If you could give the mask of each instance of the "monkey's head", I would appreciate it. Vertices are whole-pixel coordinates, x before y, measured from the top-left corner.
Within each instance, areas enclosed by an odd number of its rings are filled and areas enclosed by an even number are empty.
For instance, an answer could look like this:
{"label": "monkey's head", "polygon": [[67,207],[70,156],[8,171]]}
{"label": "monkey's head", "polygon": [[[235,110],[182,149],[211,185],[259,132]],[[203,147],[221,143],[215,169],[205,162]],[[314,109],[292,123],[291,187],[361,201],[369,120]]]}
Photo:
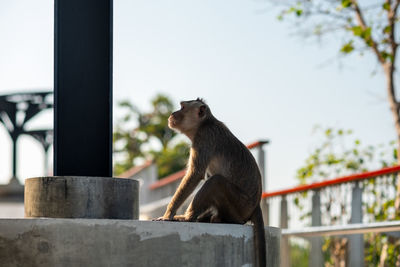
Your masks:
{"label": "monkey's head", "polygon": [[181,109],[172,113],[168,119],[168,126],[172,129],[177,130],[189,136],[194,134],[203,121],[211,115],[210,110],[206,103],[202,99],[198,98],[196,100],[184,101],[180,102]]}

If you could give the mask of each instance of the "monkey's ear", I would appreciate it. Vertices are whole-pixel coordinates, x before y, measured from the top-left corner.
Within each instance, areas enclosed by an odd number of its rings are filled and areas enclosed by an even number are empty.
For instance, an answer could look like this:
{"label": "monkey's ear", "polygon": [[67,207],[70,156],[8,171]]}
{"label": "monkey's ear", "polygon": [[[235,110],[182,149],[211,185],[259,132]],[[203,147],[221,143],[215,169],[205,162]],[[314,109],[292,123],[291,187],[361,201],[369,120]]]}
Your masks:
{"label": "monkey's ear", "polygon": [[200,118],[204,116],[205,114],[206,109],[206,105],[202,105],[199,107],[199,111],[198,114]]}

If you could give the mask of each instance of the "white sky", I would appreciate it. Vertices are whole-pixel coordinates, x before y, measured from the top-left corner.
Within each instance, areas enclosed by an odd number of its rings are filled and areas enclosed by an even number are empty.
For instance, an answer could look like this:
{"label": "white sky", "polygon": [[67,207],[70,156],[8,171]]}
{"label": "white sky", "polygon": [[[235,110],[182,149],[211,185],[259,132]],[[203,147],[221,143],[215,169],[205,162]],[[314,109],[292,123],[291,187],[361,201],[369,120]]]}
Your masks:
{"label": "white sky", "polygon": [[[294,30],[291,24],[277,21],[278,10],[269,10],[265,2],[236,0],[230,1],[207,1],[114,0],[114,102],[128,98],[144,110],[149,109],[149,100],[158,92],[166,93],[176,101],[202,97],[206,99],[216,117],[225,122],[245,144],[261,139],[270,139],[271,143],[267,148],[268,185],[270,189],[284,188],[297,183],[293,176],[315,144],[311,133],[315,124],[353,129],[357,137],[367,144],[386,143],[394,139],[394,129],[386,98],[382,74],[370,76],[376,65],[372,57],[355,55],[339,61],[327,61],[336,56],[341,38],[334,38],[319,45],[291,35]],[[0,94],[11,92],[53,88],[53,0],[0,0]],[[18,174],[22,179],[43,174],[43,152],[39,144],[28,137],[22,137],[19,142],[19,162]],[[5,184],[11,175],[11,142],[4,128],[0,126],[0,182]],[[32,122],[31,128],[52,127],[52,116],[48,113]]]}

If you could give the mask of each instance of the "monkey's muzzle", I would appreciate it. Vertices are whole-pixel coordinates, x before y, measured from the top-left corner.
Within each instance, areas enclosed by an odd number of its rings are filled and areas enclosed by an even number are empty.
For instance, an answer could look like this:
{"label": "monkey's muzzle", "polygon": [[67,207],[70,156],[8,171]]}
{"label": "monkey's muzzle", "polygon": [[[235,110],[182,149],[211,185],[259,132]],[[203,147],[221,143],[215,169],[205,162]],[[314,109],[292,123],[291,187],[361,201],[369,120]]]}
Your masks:
{"label": "monkey's muzzle", "polygon": [[170,128],[174,128],[176,125],[176,119],[172,116],[174,115],[170,115],[168,119],[168,125]]}

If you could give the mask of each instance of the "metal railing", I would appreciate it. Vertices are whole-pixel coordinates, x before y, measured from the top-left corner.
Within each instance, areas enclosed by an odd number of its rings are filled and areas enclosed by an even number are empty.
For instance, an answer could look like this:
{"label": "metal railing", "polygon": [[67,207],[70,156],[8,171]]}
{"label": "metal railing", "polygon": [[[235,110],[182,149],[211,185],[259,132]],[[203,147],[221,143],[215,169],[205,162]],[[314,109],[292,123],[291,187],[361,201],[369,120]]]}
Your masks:
{"label": "metal railing", "polygon": [[[400,221],[384,222],[377,222],[374,217],[373,209],[378,207],[383,200],[376,196],[383,196],[386,200],[395,198],[395,186],[397,179],[397,175],[400,171],[400,166],[395,166],[374,171],[357,174],[305,185],[301,185],[293,188],[273,192],[263,193],[262,198],[262,206],[265,225],[282,227],[281,256],[281,267],[291,266],[289,254],[290,250],[289,237],[307,237],[311,247],[309,262],[311,266],[324,266],[324,261],[322,248],[323,242],[322,236],[334,235],[348,235],[348,266],[364,266],[364,244],[363,233],[400,231]],[[394,215],[394,209],[387,209],[390,214]],[[279,216],[270,217],[273,214],[279,214]]]}
{"label": "metal railing", "polygon": [[400,221],[384,221],[386,222],[364,223],[353,224],[334,226],[321,226],[307,227],[299,230],[297,229],[282,229],[282,236],[287,237],[293,236],[302,237],[326,236],[341,235],[361,234],[368,233],[376,233],[393,232],[400,231]]}

